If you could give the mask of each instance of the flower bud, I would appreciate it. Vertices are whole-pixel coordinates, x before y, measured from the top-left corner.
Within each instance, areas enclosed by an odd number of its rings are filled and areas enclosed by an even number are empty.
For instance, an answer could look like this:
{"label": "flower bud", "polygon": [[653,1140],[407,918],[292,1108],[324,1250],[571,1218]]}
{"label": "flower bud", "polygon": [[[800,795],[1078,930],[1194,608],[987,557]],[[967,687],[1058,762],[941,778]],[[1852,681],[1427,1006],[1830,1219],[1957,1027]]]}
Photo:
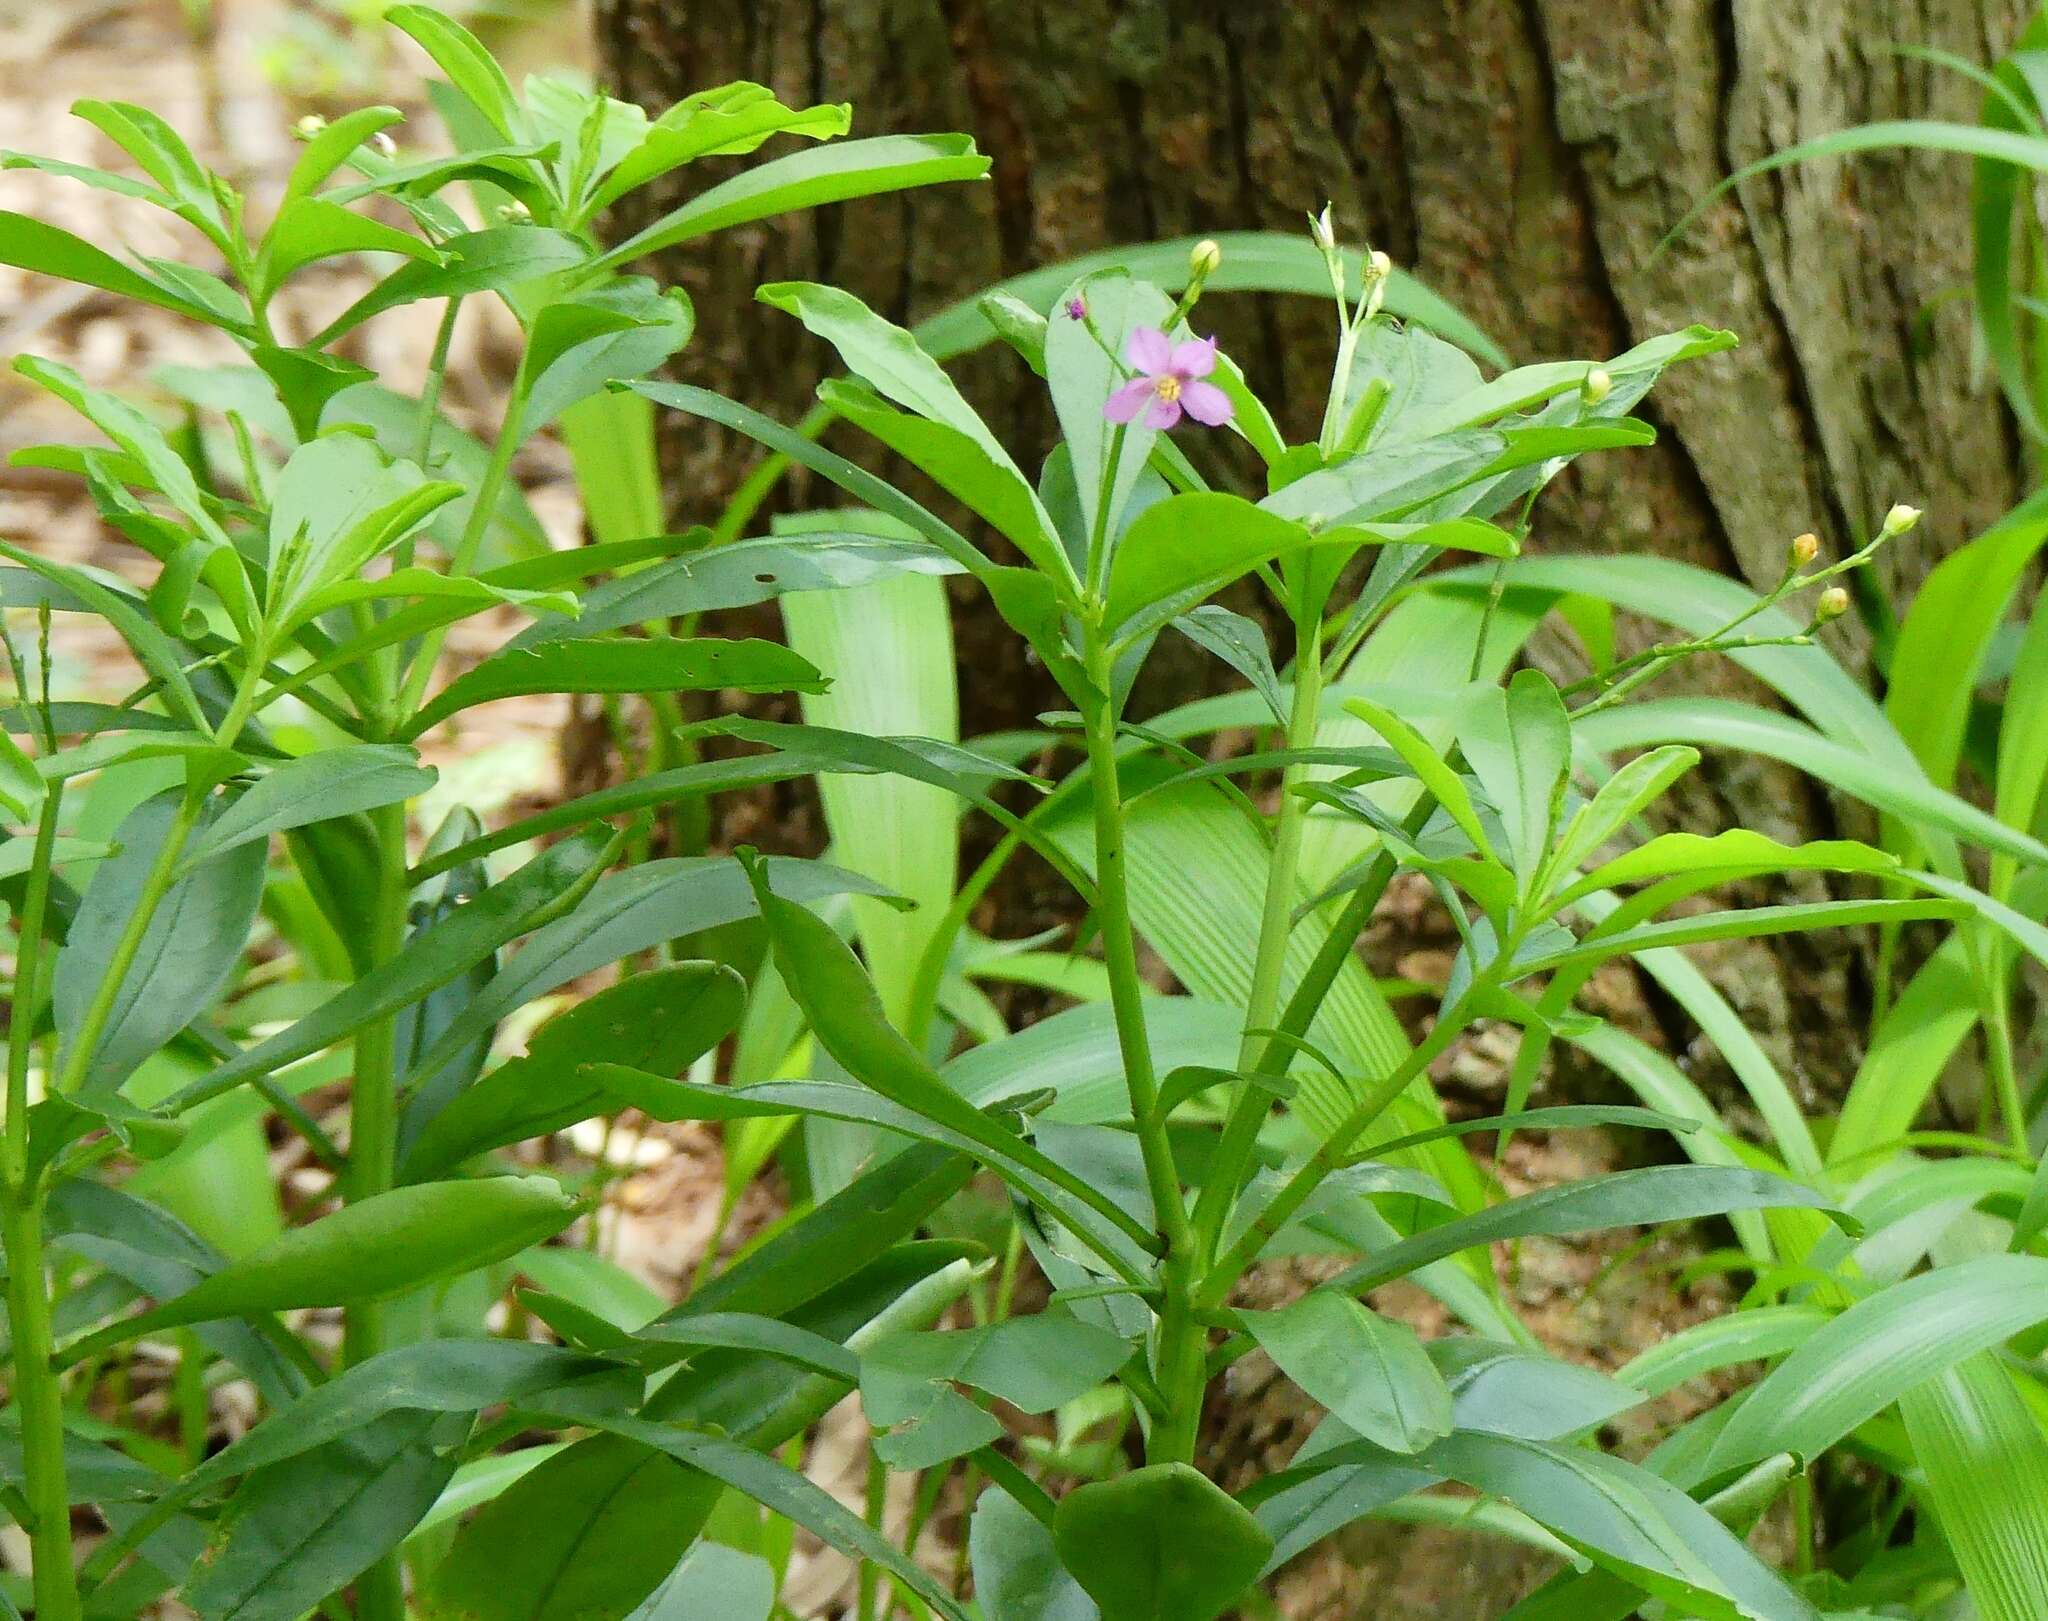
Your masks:
{"label": "flower bud", "polygon": [[293,126],[293,133],[296,138],[303,141],[310,141],[322,132],[327,126],[327,120],[319,113],[307,113],[296,120]]}
{"label": "flower bud", "polygon": [[1842,586],[1833,586],[1822,592],[1815,605],[1812,622],[1817,626],[1831,622],[1846,613],[1850,605],[1849,593]]}
{"label": "flower bud", "polygon": [[1309,214],[1309,223],[1312,239],[1319,250],[1325,253],[1334,251],[1336,244],[1332,219],[1332,205],[1326,202],[1324,209],[1318,214]]}
{"label": "flower bud", "polygon": [[1582,403],[1589,408],[1597,406],[1611,393],[1613,382],[1611,375],[1602,367],[1590,367],[1582,380],[1581,391]]}
{"label": "flower bud", "polygon": [[1886,538],[1896,538],[1905,534],[1915,526],[1922,515],[1921,510],[1904,504],[1895,504],[1886,515],[1883,526],[1883,533]]}
{"label": "flower bud", "polygon": [[1191,276],[1197,279],[1205,278],[1216,270],[1222,262],[1223,254],[1220,244],[1212,239],[1202,239],[1191,251],[1189,257],[1189,268]]}
{"label": "flower bud", "polygon": [[500,220],[509,223],[524,223],[532,221],[531,209],[524,203],[516,199],[497,206],[496,215]]}
{"label": "flower bud", "polygon": [[1789,550],[1790,567],[1795,570],[1809,566],[1816,558],[1819,551],[1819,542],[1817,536],[1810,532],[1800,534],[1791,542]]}
{"label": "flower bud", "polygon": [[1373,250],[1367,257],[1365,269],[1364,318],[1370,319],[1378,314],[1383,304],[1387,282],[1392,270],[1391,258],[1383,250]]}
{"label": "flower bud", "polygon": [[373,133],[370,138],[370,145],[379,155],[387,160],[395,159],[398,154],[398,148],[394,139],[387,132],[379,130]]}

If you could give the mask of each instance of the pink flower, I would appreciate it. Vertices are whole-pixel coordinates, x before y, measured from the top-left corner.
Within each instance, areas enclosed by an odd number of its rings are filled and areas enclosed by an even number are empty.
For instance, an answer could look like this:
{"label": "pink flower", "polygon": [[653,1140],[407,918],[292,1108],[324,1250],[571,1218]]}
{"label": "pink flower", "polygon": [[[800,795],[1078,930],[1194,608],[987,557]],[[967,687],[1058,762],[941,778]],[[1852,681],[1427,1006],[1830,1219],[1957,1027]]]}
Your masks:
{"label": "pink flower", "polygon": [[1202,425],[1217,426],[1229,421],[1234,413],[1231,401],[1218,387],[1204,380],[1214,369],[1217,353],[1214,338],[1192,339],[1174,346],[1158,328],[1139,326],[1130,333],[1125,358],[1140,374],[1114,392],[1104,406],[1104,416],[1112,422],[1131,423],[1143,412],[1143,426],[1157,430],[1171,429],[1185,413]]}

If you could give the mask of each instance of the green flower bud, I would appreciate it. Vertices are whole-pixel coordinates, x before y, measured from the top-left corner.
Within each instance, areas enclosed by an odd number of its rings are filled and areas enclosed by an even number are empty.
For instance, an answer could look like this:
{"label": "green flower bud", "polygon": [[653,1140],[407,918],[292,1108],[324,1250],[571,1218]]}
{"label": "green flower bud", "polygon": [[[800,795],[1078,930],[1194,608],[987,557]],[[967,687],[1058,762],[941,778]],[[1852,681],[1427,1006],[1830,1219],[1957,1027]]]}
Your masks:
{"label": "green flower bud", "polygon": [[1833,586],[1822,592],[1815,605],[1813,617],[1813,622],[1816,626],[1823,625],[1841,617],[1850,607],[1850,599],[1847,590],[1839,586]]}
{"label": "green flower bud", "polygon": [[1212,239],[1203,239],[1190,251],[1189,266],[1191,276],[1197,279],[1205,278],[1216,270],[1222,262],[1223,254],[1220,244]]}

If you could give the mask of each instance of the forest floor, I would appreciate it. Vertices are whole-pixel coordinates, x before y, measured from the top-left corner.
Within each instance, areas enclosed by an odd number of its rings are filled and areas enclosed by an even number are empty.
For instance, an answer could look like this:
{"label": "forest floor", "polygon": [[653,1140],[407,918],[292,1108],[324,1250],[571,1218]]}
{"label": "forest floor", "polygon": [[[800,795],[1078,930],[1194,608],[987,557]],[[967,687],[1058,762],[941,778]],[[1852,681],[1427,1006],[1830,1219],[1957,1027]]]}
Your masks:
{"label": "forest floor", "polygon": [[[178,0],[0,0],[0,148],[105,164],[112,150],[67,108],[81,96],[133,101],[154,108],[266,208],[294,158],[294,119],[380,99],[419,112],[417,62],[373,33],[308,34],[342,9],[264,0],[198,0],[213,27],[197,38]],[[1637,1248],[1625,1234],[1591,1244],[1532,1243],[1502,1260],[1503,1278],[1541,1336],[1560,1351],[1606,1369],[1722,1303],[1715,1283],[1673,1292],[1669,1279],[1698,1249],[1679,1238]],[[1347,1538],[1339,1550],[1300,1561],[1281,1582],[1288,1615],[1339,1618],[1365,1610],[1388,1621],[1496,1613],[1546,1571],[1542,1557],[1473,1535],[1378,1526]],[[31,352],[73,365],[90,384],[149,399],[158,367],[219,365],[239,358],[225,339],[164,314],[0,267],[0,360]],[[669,1299],[680,1296],[716,1226],[723,1181],[717,1139],[710,1127],[683,1125],[627,1134],[601,1222],[604,1250]],[[78,480],[6,461],[24,446],[77,439],[82,426],[59,401],[0,369],[0,534],[44,554],[146,580],[148,561],[103,526]],[[498,820],[560,793],[565,700],[521,697],[476,709],[426,750],[443,775],[435,798]],[[133,202],[33,172],[0,172],[0,207],[40,217],[118,252],[190,255],[197,241],[165,216]],[[1283,1460],[1314,1414],[1254,1357],[1239,1372],[1227,1410],[1212,1414],[1211,1444],[1223,1472]],[[500,309],[470,299],[456,330],[444,399],[458,421],[487,430],[517,358],[516,331]],[[1367,944],[1379,970],[1427,980],[1448,969],[1447,942],[1416,894],[1394,895]],[[565,452],[544,435],[522,452],[515,471],[553,546],[581,544],[583,519]],[[433,309],[403,309],[359,329],[354,356],[403,390],[423,377],[433,340]],[[131,672],[119,643],[91,626],[57,625],[55,650],[59,694],[104,697],[128,690]],[[1514,1190],[1592,1174],[1617,1162],[1611,1144],[1524,1136],[1496,1174]],[[298,277],[274,311],[285,333],[308,334],[367,287],[367,271],[342,263]],[[526,66],[577,65],[587,46],[577,7],[536,5],[546,20],[508,36],[515,82]],[[1497,1096],[1502,1055],[1482,1042],[1449,1055],[1439,1075],[1455,1107],[1484,1114]],[[825,1429],[810,1466],[830,1486],[856,1495],[864,1466],[857,1415],[847,1410]],[[788,1598],[799,1614],[830,1614],[849,1577],[842,1562],[814,1557],[795,1573]],[[1638,1452],[1688,1406],[1682,1393],[1633,1417],[1622,1444]],[[450,644],[451,670],[495,647],[510,624],[474,620]],[[1646,1039],[1662,1040],[1625,981],[1615,982],[1609,1012]],[[775,1211],[773,1184],[760,1185],[742,1206],[733,1231],[754,1229]],[[1442,1326],[1424,1297],[1393,1292],[1381,1303],[1430,1329]],[[941,1516],[928,1553],[950,1565],[962,1527]],[[280,1141],[274,1161],[280,1179],[309,1175]],[[1291,1288],[1284,1274],[1259,1285],[1279,1299]],[[563,1151],[590,1155],[603,1145],[577,1137]],[[19,1557],[8,1533],[0,1533],[0,1560]],[[223,1406],[223,1440],[238,1420]]]}

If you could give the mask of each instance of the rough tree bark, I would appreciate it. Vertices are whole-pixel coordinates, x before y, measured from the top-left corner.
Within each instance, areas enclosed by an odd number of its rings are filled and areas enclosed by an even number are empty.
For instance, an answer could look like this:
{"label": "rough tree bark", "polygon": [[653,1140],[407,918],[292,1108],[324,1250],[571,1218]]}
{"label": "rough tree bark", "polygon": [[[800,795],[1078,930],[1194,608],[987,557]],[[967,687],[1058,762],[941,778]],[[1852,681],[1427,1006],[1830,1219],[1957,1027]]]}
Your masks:
{"label": "rough tree bark", "polygon": [[[1544,498],[1535,533],[1538,548],[1661,553],[1771,583],[1792,535],[1811,528],[1832,553],[1866,534],[1895,499],[1928,509],[1922,532],[1883,565],[1896,591],[2013,502],[2023,486],[2019,450],[2002,405],[1972,378],[1966,301],[1942,297],[1968,282],[1967,165],[1953,158],[1890,155],[1779,172],[1718,203],[1661,258],[1652,249],[1696,200],[1734,167],[1779,147],[1866,119],[1975,116],[1975,88],[1892,47],[1933,46],[1982,62],[2000,53],[2031,7],[2020,0],[1007,0],[596,0],[601,50],[623,92],[657,106],[701,85],[748,76],[792,97],[852,100],[859,131],[964,129],[995,157],[992,184],[899,196],[737,234],[662,267],[697,297],[701,333],[685,359],[692,375],[791,419],[808,404],[822,347],[748,299],[756,282],[792,275],[842,282],[897,319],[916,318],[1005,274],[1119,241],[1226,228],[1294,228],[1327,198],[1354,241],[1363,234],[1474,317],[1520,361],[1605,354],[1696,319],[1735,329],[1741,349],[1669,375],[1646,408],[1664,431],[1654,450],[1584,459]],[[1804,1085],[1836,1090],[1858,1059],[1865,981],[1857,953],[1839,940],[1731,950],[1708,967]],[[1306,301],[1217,301],[1218,331],[1301,434],[1329,358],[1328,312]],[[1693,825],[1739,820],[1783,838],[1820,836],[1855,817],[1793,771],[1728,757],[1710,761],[1682,814]],[[1050,694],[1004,663],[1013,641],[967,609],[961,632],[966,725],[1012,725]],[[675,444],[677,499],[695,507],[743,471],[729,445],[698,435]],[[1024,454],[1045,443],[1043,408],[1001,393],[1008,372],[991,360],[968,370],[970,387]],[[1743,692],[1737,674],[1700,663],[1672,683]]]}

